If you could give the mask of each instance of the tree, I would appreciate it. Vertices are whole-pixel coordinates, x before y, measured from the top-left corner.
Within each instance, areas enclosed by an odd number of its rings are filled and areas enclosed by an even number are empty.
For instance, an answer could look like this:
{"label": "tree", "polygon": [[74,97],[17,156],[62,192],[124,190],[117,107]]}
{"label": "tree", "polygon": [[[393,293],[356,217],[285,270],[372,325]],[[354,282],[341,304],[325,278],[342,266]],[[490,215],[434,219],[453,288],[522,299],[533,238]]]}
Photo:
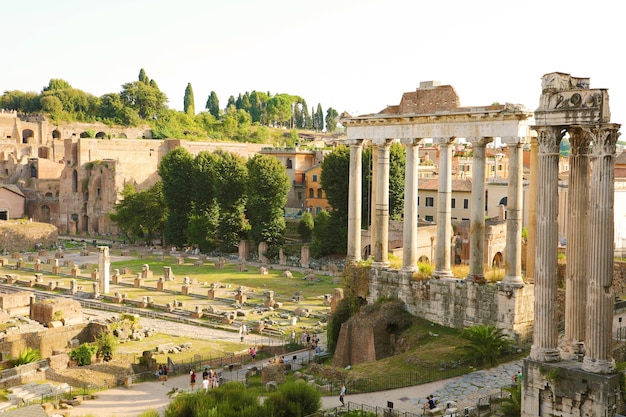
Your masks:
{"label": "tree", "polygon": [[169,212],[165,227],[165,242],[179,246],[181,246],[186,243],[186,238],[184,232],[186,230],[188,222],[192,209],[193,184],[192,179],[193,156],[184,148],[178,147],[164,156],[158,168],[158,172],[162,179],[164,200]]}
{"label": "tree", "polygon": [[290,188],[290,182],[284,165],[277,159],[271,156],[261,154],[257,154],[246,162],[248,170],[248,178],[247,191],[248,197],[246,212],[251,227],[250,236],[256,245],[265,241],[268,245],[268,255],[277,254],[278,249],[283,242],[283,237],[286,227],[284,217],[284,207],[287,201],[287,194]]}
{"label": "tree", "polygon": [[109,362],[113,357],[114,349],[115,351],[116,340],[115,336],[109,331],[102,329],[96,337],[95,343],[96,349],[97,347],[96,354],[97,356],[102,358],[105,362]]}
{"label": "tree", "polygon": [[184,101],[184,112],[187,114],[191,115],[195,115],[195,103],[193,91],[191,84],[189,82],[185,90]]}
{"label": "tree", "polygon": [[202,151],[194,158],[192,169],[192,194],[191,199],[193,203],[193,214],[189,219],[188,226],[185,233],[188,243],[197,244],[200,249],[204,252],[215,249],[215,245],[218,215],[218,207],[215,195],[216,183],[216,164],[218,157],[214,154],[207,151]]}
{"label": "tree", "polygon": [[219,101],[216,92],[212,90],[207,100],[206,107],[206,108],[211,115],[213,115],[217,120],[219,117],[220,110],[219,105]]}
{"label": "tree", "polygon": [[233,153],[218,151],[215,174],[215,195],[219,208],[218,235],[222,242],[221,248],[226,251],[230,251],[237,248],[240,240],[244,238],[250,227],[245,217],[245,207],[247,199],[246,187],[248,180],[248,172],[245,159],[242,157]]}
{"label": "tree", "polygon": [[125,106],[129,107],[135,110],[141,119],[146,120],[158,119],[166,110],[167,96],[156,87],[156,83],[147,84],[140,81],[128,83],[123,84],[122,89],[120,93],[120,97]]}
{"label": "tree", "polygon": [[324,128],[324,117],[321,105],[318,102],[317,109],[313,114],[313,129],[317,131],[322,131]]}
{"label": "tree", "polygon": [[349,182],[350,151],[348,147],[344,146],[338,146],[328,155],[324,159],[322,163],[321,182],[322,187],[326,192],[327,199],[332,208],[328,222],[328,228],[334,232],[321,234],[317,232],[317,217],[316,220],[316,229],[314,242],[319,242],[314,247],[326,254],[335,253],[345,253],[347,249],[348,194]]}
{"label": "tree", "polygon": [[[404,209],[404,198],[405,168],[406,156],[404,147],[399,143],[395,142],[390,145],[389,154],[389,215],[392,220],[401,220]],[[371,189],[373,180],[372,175],[372,156],[373,148],[368,147],[363,150],[363,168],[362,183],[363,187],[362,196],[362,227],[367,228],[371,221],[372,212]]]}
{"label": "tree", "polygon": [[330,133],[334,132],[336,129],[338,113],[335,109],[331,108],[328,108],[326,115],[326,131]]}
{"label": "tree", "polygon": [[467,340],[469,344],[457,347],[465,352],[467,359],[472,361],[479,366],[485,363],[492,365],[497,363],[499,357],[510,349],[512,343],[510,339],[504,334],[502,329],[498,328],[494,325],[475,325],[462,330],[461,337]]}
{"label": "tree", "polygon": [[314,226],[313,216],[308,212],[304,212],[299,222],[298,227],[298,232],[303,240],[307,242],[310,241],[312,236],[313,236]]}
{"label": "tree", "polygon": [[120,231],[125,235],[129,242],[133,243],[138,239],[144,239],[148,242],[152,242],[158,233],[163,239],[163,231],[168,216],[168,212],[164,205],[164,200],[162,188],[162,182],[159,181],[148,190],[137,192],[132,184],[128,183],[125,187],[121,194],[123,200],[115,206],[115,212],[109,214],[112,221],[116,223]]}
{"label": "tree", "polygon": [[292,119],[292,109],[293,97],[286,94],[278,94],[268,100],[266,104],[266,112],[269,120],[276,124],[283,126]]}

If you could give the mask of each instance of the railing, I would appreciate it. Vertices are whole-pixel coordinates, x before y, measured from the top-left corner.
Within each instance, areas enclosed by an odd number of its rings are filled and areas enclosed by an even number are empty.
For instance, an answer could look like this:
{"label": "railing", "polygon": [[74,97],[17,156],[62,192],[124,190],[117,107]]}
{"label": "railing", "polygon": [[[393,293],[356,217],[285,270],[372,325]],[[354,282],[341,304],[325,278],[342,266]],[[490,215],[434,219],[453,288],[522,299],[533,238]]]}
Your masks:
{"label": "railing", "polygon": [[[420,417],[424,414],[419,414],[399,411],[392,408],[386,407],[371,406],[364,404],[360,404],[352,402],[346,402],[345,406],[342,406],[319,411],[306,417],[334,417],[349,413],[353,413],[352,415],[357,415],[371,417],[377,416],[386,417]],[[452,413],[449,417],[455,417]]]}

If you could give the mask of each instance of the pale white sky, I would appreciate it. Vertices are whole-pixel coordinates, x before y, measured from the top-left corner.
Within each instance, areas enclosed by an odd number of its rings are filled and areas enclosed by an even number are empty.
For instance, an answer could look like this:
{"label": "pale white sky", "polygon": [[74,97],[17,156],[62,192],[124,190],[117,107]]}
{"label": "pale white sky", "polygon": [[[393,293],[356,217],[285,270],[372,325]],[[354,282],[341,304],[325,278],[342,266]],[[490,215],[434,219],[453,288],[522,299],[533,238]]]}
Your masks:
{"label": "pale white sky", "polygon": [[121,84],[137,80],[141,67],[169,98],[169,107],[182,110],[186,83],[192,83],[197,113],[204,109],[209,92],[215,90],[223,109],[229,96],[254,90],[303,96],[310,108],[320,103],[325,113],[328,106],[354,115],[377,112],[390,104],[398,104],[403,92],[414,91],[421,81],[435,80],[454,86],[463,106],[487,105],[494,102],[523,104],[532,111],[538,106],[542,74],[556,71],[591,79],[591,88],[608,88],[613,123],[626,123],[626,78],[622,67],[625,39],[622,16],[616,1],[546,0],[505,1],[499,0],[320,0],[310,1],[288,0],[106,0],[33,0],[2,2],[1,25],[3,36],[0,69],[0,90],[41,91],[51,78],[62,78],[76,88],[97,96],[121,90]]}

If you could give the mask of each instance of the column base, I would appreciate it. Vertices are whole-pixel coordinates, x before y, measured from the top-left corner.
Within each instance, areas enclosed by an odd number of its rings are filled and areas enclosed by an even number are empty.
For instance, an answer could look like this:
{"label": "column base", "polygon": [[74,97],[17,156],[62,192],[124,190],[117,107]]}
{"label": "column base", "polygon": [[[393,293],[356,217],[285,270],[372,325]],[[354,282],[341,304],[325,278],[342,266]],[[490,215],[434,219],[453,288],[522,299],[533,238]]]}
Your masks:
{"label": "column base", "polygon": [[372,262],[372,268],[376,268],[380,269],[387,268],[390,266],[390,262]]}
{"label": "column base", "polygon": [[582,361],[584,356],[585,349],[584,348],[584,343],[580,341],[569,339],[571,340],[563,340],[563,341],[560,347],[561,353],[561,358],[564,360],[571,360]]}
{"label": "column base", "polygon": [[557,362],[561,361],[560,351],[558,349],[548,348],[540,348],[533,345],[530,352],[530,358],[536,361],[541,362]]}
{"label": "column base", "polygon": [[453,278],[454,276],[451,270],[435,270],[433,273],[433,277],[438,278]]}
{"label": "column base", "polygon": [[522,276],[508,276],[508,275],[503,278],[502,283],[503,284],[514,286],[518,286],[523,287],[525,284],[523,279]]}
{"label": "column base", "polygon": [[615,371],[616,367],[614,359],[607,360],[603,360],[593,359],[585,355],[582,365],[582,370],[593,373],[602,374],[609,374]]}
{"label": "column base", "polygon": [[419,270],[419,267],[415,265],[412,265],[408,266],[403,266],[401,269],[402,272],[407,272],[411,273],[420,271]]}

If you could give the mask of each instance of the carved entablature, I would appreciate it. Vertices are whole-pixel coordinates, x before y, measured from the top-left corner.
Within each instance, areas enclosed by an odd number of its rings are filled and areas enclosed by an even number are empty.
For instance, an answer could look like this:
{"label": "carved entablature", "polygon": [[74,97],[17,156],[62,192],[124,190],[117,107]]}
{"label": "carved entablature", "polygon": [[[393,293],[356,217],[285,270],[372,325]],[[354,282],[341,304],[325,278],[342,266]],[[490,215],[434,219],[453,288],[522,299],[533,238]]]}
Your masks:
{"label": "carved entablature", "polygon": [[539,106],[535,112],[535,120],[537,125],[550,126],[558,126],[574,124],[593,124],[610,122],[610,112],[608,90],[604,89],[589,89],[589,78],[580,78],[572,77],[568,74],[558,73],[551,73],[543,76],[542,81],[542,93]]}

